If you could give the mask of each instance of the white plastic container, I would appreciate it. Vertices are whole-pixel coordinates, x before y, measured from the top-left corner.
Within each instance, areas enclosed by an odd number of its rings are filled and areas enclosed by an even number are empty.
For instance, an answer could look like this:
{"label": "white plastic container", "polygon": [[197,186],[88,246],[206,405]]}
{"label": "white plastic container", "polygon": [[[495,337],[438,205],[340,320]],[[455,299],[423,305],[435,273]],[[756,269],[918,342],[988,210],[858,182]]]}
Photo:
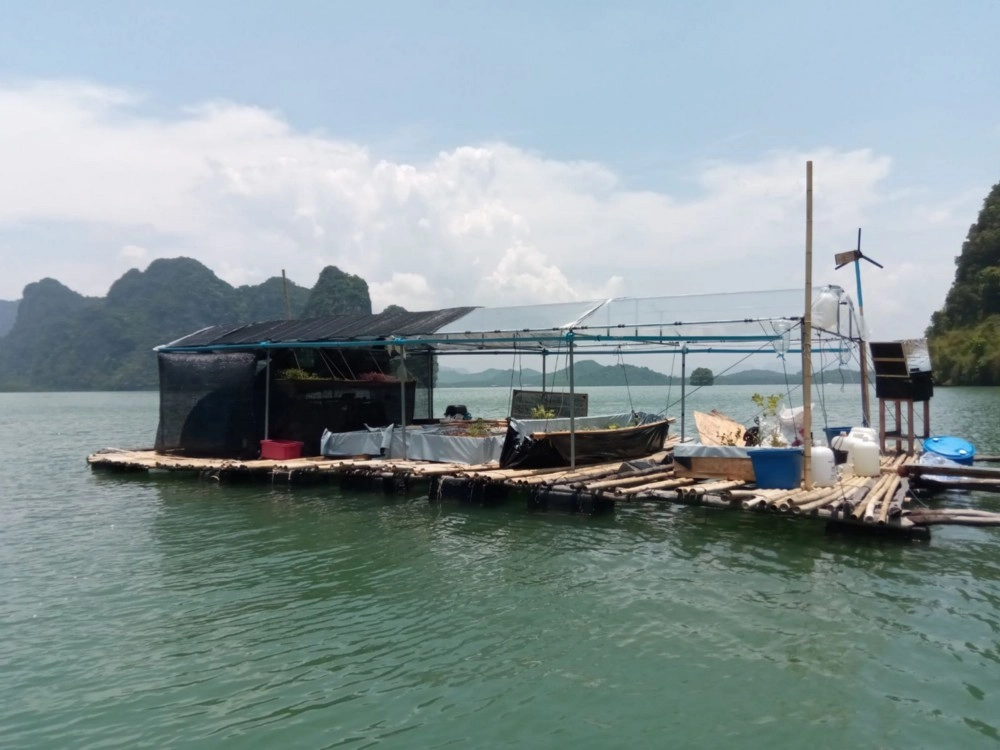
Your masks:
{"label": "white plastic container", "polygon": [[849,460],[853,467],[854,475],[872,477],[879,476],[881,472],[879,446],[873,441],[864,439],[855,442],[852,447]]}
{"label": "white plastic container", "polygon": [[873,442],[877,442],[878,437],[874,428],[866,427],[852,427],[850,433],[850,437],[857,439],[859,438]]}
{"label": "white plastic container", "polygon": [[820,444],[815,444],[812,448],[811,454],[812,476],[815,485],[821,487],[831,487],[836,485],[838,480],[833,451],[824,445]]}
{"label": "white plastic container", "polygon": [[850,448],[854,441],[847,433],[842,432],[837,436],[831,439],[831,446],[835,449],[849,454]]}

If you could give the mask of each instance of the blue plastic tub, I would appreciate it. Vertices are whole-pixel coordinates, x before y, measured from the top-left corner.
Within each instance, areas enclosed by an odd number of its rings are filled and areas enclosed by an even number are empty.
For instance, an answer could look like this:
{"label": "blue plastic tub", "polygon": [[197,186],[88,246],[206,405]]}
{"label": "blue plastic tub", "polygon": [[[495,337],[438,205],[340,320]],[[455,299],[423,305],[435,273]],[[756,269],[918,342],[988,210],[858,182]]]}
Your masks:
{"label": "blue plastic tub", "polygon": [[925,440],[923,444],[924,450],[963,465],[973,465],[976,450],[972,444],[961,438],[950,436],[934,436]]}
{"label": "blue plastic tub", "polygon": [[747,450],[752,462],[757,487],[761,489],[798,489],[801,485],[803,469],[803,449],[799,447],[787,448],[752,448]]}

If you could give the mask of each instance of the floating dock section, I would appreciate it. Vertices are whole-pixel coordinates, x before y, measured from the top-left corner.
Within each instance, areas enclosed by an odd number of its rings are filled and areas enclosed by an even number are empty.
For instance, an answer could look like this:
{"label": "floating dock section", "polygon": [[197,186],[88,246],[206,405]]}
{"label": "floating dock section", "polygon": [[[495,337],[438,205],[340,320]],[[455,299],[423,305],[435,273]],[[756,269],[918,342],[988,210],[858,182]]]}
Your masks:
{"label": "floating dock section", "polygon": [[[163,455],[150,450],[135,451],[108,449],[87,457],[94,470],[176,472],[221,481],[240,479],[288,483],[329,481],[392,492],[425,490],[432,501],[448,499],[481,505],[495,504],[518,497],[530,508],[594,513],[611,510],[618,504],[652,503],[697,505],[751,512],[768,512],[919,538],[928,536],[930,524],[1000,525],[1000,514],[970,509],[937,509],[913,504],[910,484],[918,485],[929,471],[905,454],[883,456],[880,477],[847,477],[833,487],[787,490],[759,489],[751,482],[739,480],[703,480],[675,475],[671,455],[673,442],[664,450],[640,460],[610,462],[573,468],[501,469],[495,464],[465,465],[390,459],[336,459],[323,457],[245,461]],[[968,468],[965,477],[947,481],[965,481],[968,489],[1000,489],[1000,469]],[[934,487],[934,478],[929,476],[925,486]]]}

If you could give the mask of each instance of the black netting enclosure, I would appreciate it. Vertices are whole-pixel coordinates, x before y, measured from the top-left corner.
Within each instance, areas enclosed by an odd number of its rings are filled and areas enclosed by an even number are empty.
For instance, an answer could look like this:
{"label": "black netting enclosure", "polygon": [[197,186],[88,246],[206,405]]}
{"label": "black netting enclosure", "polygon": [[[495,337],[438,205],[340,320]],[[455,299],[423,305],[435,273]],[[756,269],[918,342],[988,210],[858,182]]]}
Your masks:
{"label": "black netting enclosure", "polygon": [[261,386],[255,387],[258,367],[256,354],[250,353],[212,353],[208,354],[160,353],[158,357],[160,388],[160,416],[155,445],[156,452],[227,458],[255,458],[259,452],[259,442],[262,435],[262,415],[259,403]]}
{"label": "black netting enclosure", "polygon": [[402,423],[403,415],[404,388],[406,404],[406,422],[412,422],[414,413],[415,381],[410,381],[404,384],[392,381],[353,381],[315,378],[299,380],[279,378],[271,382],[269,437],[273,439],[292,440],[303,442],[303,456],[320,456],[320,441],[324,430],[337,433]]}

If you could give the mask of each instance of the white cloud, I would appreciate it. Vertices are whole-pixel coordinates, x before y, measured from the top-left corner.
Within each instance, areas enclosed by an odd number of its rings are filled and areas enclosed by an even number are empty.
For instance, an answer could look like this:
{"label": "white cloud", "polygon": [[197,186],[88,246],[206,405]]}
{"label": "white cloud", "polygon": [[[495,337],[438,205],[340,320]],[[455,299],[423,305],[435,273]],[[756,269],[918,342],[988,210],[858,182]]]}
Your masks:
{"label": "white cloud", "polygon": [[119,252],[119,257],[128,261],[140,261],[147,257],[149,252],[146,248],[131,244],[123,246]]}
{"label": "white cloud", "polygon": [[385,282],[375,282],[368,284],[373,303],[373,311],[378,312],[391,304],[397,304],[412,310],[432,309],[443,306],[441,294],[434,290],[426,278],[420,274],[410,273],[393,273],[389,281]]}
{"label": "white cloud", "polygon": [[803,264],[805,159],[816,161],[816,282],[838,282],[853,291],[853,273],[832,271],[832,253],[852,246],[857,225],[866,226],[866,250],[887,266],[886,272],[865,269],[867,311],[873,328],[893,337],[920,333],[951,283],[951,262],[979,205],[976,190],[953,197],[890,188],[891,157],[864,149],[773,152],[750,161],[695,164],[695,193],[677,196],[629,189],[608,166],[587,161],[560,162],[502,143],[458,147],[412,165],[380,159],[361,144],[296,131],[276,113],[225,102],[208,103],[167,118],[140,114],[141,99],[128,92],[84,83],[60,82],[0,87],[0,151],[5,177],[0,183],[0,252],[5,269],[0,298],[16,298],[26,283],[52,275],[87,295],[105,294],[111,282],[133,263],[184,254],[200,259],[232,284],[254,283],[285,269],[293,280],[310,286],[323,266],[334,264],[369,281],[376,311],[393,302],[409,308],[582,299],[622,294],[641,295],[776,288],[801,284]]}

